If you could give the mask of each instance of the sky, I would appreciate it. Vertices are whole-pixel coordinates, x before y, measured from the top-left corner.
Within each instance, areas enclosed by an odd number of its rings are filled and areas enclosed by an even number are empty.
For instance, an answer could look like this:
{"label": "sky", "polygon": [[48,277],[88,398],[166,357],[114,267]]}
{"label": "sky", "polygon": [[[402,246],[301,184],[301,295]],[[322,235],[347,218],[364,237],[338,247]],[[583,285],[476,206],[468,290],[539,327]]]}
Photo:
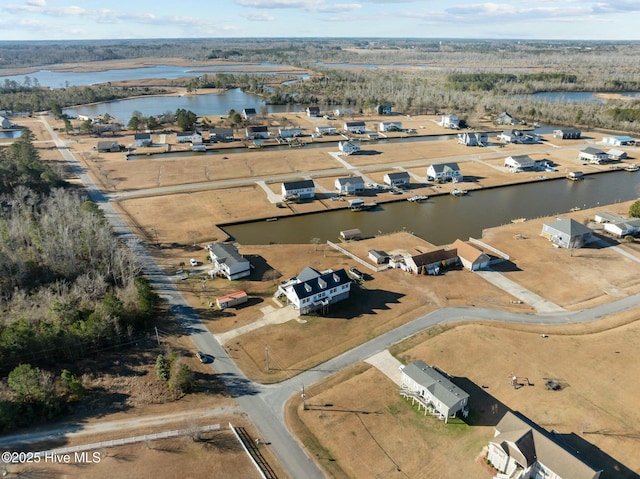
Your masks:
{"label": "sky", "polygon": [[640,0],[497,0],[482,2],[466,0],[184,0],[177,1],[149,0],[0,0],[0,40],[50,40],[156,38],[306,37],[476,38],[598,40],[640,40]]}

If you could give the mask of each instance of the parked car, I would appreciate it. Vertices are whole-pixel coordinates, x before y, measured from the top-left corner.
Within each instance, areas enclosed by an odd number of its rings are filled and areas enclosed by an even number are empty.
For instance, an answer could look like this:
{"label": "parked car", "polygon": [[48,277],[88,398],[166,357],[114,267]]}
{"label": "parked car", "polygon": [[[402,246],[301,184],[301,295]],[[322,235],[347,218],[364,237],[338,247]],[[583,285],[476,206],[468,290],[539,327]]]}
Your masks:
{"label": "parked car", "polygon": [[198,263],[196,259],[195,258],[191,258],[190,261],[191,266],[198,266]]}
{"label": "parked car", "polygon": [[202,363],[206,363],[208,360],[208,356],[202,352],[200,351],[199,350],[196,354],[196,356],[199,360]]}
{"label": "parked car", "polygon": [[350,275],[354,278],[358,280],[364,280],[364,274],[356,268],[355,267],[351,267],[349,270]]}

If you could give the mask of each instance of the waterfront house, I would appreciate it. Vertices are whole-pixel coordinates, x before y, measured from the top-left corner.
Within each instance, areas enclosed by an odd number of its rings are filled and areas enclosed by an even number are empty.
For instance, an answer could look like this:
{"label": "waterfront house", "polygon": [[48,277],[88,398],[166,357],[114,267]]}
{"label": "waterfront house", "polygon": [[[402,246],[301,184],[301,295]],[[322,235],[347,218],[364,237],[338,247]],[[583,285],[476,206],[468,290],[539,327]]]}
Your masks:
{"label": "waterfront house", "polygon": [[202,136],[199,132],[195,131],[185,131],[181,132],[177,132],[177,143],[185,143],[189,142],[194,143],[202,143]]}
{"label": "waterfront house", "polygon": [[343,268],[336,271],[331,270],[320,272],[310,267],[306,267],[301,273],[287,281],[281,283],[275,295],[280,296],[285,296],[289,303],[302,314],[307,314],[313,311],[320,310],[324,313],[330,305],[349,298],[351,281]]}
{"label": "waterfront house", "polygon": [[458,129],[460,128],[459,121],[458,117],[454,115],[442,115],[439,124],[444,127],[447,128],[454,129]]}
{"label": "waterfront house", "polygon": [[458,139],[458,143],[467,146],[486,146],[488,139],[488,135],[483,132],[464,132],[458,134],[457,139]]}
{"label": "waterfront house", "polygon": [[215,127],[209,131],[209,137],[211,142],[226,141],[230,141],[234,139],[234,129],[230,128]]}
{"label": "waterfront house", "polygon": [[246,127],[246,135],[247,139],[268,139],[269,137],[268,127],[263,125],[258,126],[250,126]]}
{"label": "waterfront house", "polygon": [[471,244],[458,239],[446,249],[457,251],[457,255],[464,268],[470,271],[477,271],[488,267],[490,260],[489,256]]}
{"label": "waterfront house", "polygon": [[360,134],[364,134],[366,131],[366,126],[364,121],[352,121],[350,122],[346,122],[344,123],[344,127],[345,131],[352,133]]}
{"label": "waterfront house", "polygon": [[211,243],[205,249],[209,252],[209,256],[214,268],[208,272],[212,276],[223,276],[230,280],[235,280],[250,275],[251,263],[240,254],[234,245],[226,243]]}
{"label": "waterfront house", "polygon": [[13,127],[13,123],[7,118],[3,116],[0,116],[0,129],[9,129]]}
{"label": "waterfront house", "polygon": [[617,146],[635,145],[635,139],[632,137],[624,135],[619,136],[610,136],[604,137],[602,141],[606,144]]}
{"label": "waterfront house", "polygon": [[152,145],[151,133],[136,133],[134,136],[134,142],[136,147],[148,147]]}
{"label": "waterfront house", "polygon": [[605,212],[601,211],[603,212],[599,212],[594,215],[594,221],[597,223],[613,223],[617,222],[624,221],[624,218],[621,217],[610,213],[609,212]]}
{"label": "waterfront house", "polygon": [[453,161],[449,163],[442,163],[430,165],[427,169],[426,173],[428,181],[452,181],[457,182],[462,180],[463,176],[460,171],[459,165]]}
{"label": "waterfront house", "polygon": [[337,178],[335,181],[335,188],[339,194],[345,194],[349,195],[361,193],[364,191],[365,187],[364,179],[359,176],[351,176],[353,177]]}
{"label": "waterfront house", "polygon": [[614,222],[608,222],[604,224],[604,230],[614,236],[621,238],[629,235],[634,236],[640,233],[640,218],[633,218],[629,219],[620,219]]}
{"label": "waterfront house", "polygon": [[298,137],[302,135],[302,129],[300,128],[279,128],[278,133],[281,139],[282,138],[289,138]]}
{"label": "waterfront house", "polygon": [[378,115],[391,115],[392,113],[392,105],[388,103],[384,103],[386,104],[380,104],[376,105],[375,110]]}
{"label": "waterfront house", "polygon": [[389,256],[385,251],[377,250],[373,250],[373,249],[368,251],[368,258],[376,264],[383,264],[388,262],[389,260]]}
{"label": "waterfront house", "polygon": [[533,168],[536,162],[527,155],[515,155],[506,158],[504,162],[504,166],[510,169],[510,171],[515,172]]}
{"label": "waterfront house", "polygon": [[593,232],[591,229],[572,219],[564,218],[558,218],[554,221],[549,223],[544,223],[542,228],[541,235],[557,246],[571,249],[574,248],[580,248],[586,244],[594,241]]}
{"label": "waterfront house", "polygon": [[255,108],[245,108],[244,110],[243,108],[241,115],[245,120],[249,120],[254,118],[258,115]]}
{"label": "waterfront house", "polygon": [[237,291],[217,298],[216,303],[219,309],[222,310],[234,306],[247,303],[248,299],[247,293],[244,291]]}
{"label": "waterfront house", "polygon": [[610,149],[610,150],[606,152],[609,160],[614,161],[619,161],[628,157],[627,152],[617,149]]}
{"label": "waterfront house", "polygon": [[399,187],[404,188],[410,186],[410,176],[408,172],[404,171],[403,172],[389,173],[384,175],[383,182],[387,185],[393,187]]}
{"label": "waterfront house", "polygon": [[488,446],[487,457],[488,462],[500,472],[496,477],[513,478],[598,479],[603,472],[584,461],[585,455],[571,449],[566,442],[556,435],[545,430],[518,412],[508,411],[495,427],[494,437],[490,441]]}
{"label": "waterfront house", "polygon": [[402,122],[400,121],[384,121],[379,123],[379,131],[383,132],[400,131],[402,130]]}
{"label": "waterfront house", "polygon": [[281,187],[282,199],[286,201],[311,199],[315,198],[315,186],[313,180],[302,180],[296,181],[283,182]]}
{"label": "waterfront house", "polygon": [[320,108],[317,106],[309,106],[308,108],[307,106],[306,112],[308,117],[319,117],[320,115]]}
{"label": "waterfront house", "polygon": [[499,125],[513,125],[515,122],[514,118],[507,112],[506,111],[501,113],[496,117],[495,123]]}
{"label": "waterfront house", "polygon": [[331,126],[327,125],[320,125],[316,126],[316,132],[320,134],[333,135],[335,135],[337,131],[336,127]]}
{"label": "waterfront house", "polygon": [[459,260],[456,249],[451,249],[447,250],[443,249],[440,249],[429,252],[405,257],[405,270],[414,274],[419,274],[438,275],[442,268],[451,266],[457,264]]}
{"label": "waterfront house", "polygon": [[560,129],[553,130],[553,137],[561,139],[580,139],[581,137],[582,131],[578,129],[570,128],[564,128]]}
{"label": "waterfront house", "polygon": [[402,368],[400,394],[407,398],[411,398],[413,403],[417,401],[419,409],[424,407],[425,413],[429,412],[447,423],[449,418],[454,416],[460,411],[466,416],[468,409],[469,394],[456,385],[445,375],[434,367],[427,365],[423,360],[416,360]]}
{"label": "waterfront house", "polygon": [[334,114],[337,116],[353,115],[354,112],[353,109],[349,108],[338,108],[340,109],[335,109]]}
{"label": "waterfront house", "polygon": [[583,161],[594,164],[599,164],[607,162],[609,158],[608,154],[596,148],[592,147],[587,147],[579,152],[578,160]]}
{"label": "waterfront house", "polygon": [[119,152],[121,151],[121,147],[118,142],[108,141],[99,141],[97,144],[96,148],[98,152]]}
{"label": "waterfront house", "polygon": [[354,140],[349,140],[347,141],[340,141],[338,145],[339,150],[345,154],[350,155],[359,153],[361,149],[360,145],[360,141]]}

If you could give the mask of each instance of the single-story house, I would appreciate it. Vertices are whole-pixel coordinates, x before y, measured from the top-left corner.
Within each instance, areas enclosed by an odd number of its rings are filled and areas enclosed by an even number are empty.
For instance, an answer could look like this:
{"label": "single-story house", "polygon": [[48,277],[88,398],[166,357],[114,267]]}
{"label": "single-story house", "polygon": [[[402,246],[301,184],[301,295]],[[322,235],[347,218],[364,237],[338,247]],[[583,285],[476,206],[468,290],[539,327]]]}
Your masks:
{"label": "single-story house", "polygon": [[134,136],[134,142],[136,147],[147,147],[152,145],[151,133],[136,133]]}
{"label": "single-story house", "polygon": [[242,110],[241,116],[246,120],[252,119],[256,117],[257,113],[255,108],[246,108]]}
{"label": "single-story house", "polygon": [[317,106],[309,106],[308,108],[307,106],[306,112],[308,117],[319,117],[320,115],[320,108]]}
{"label": "single-story house", "polygon": [[330,270],[322,273],[310,267],[306,267],[302,272],[295,277],[281,284],[276,292],[276,296],[284,295],[287,299],[302,315],[317,310],[324,310],[330,305],[349,298],[351,281],[343,268],[336,271]]}
{"label": "single-story house", "polygon": [[462,180],[463,176],[460,171],[459,165],[453,161],[449,163],[445,163],[433,164],[428,167],[426,173],[428,181],[450,181],[448,180],[458,181]]}
{"label": "single-story house", "polygon": [[636,140],[632,137],[624,135],[618,136],[610,136],[604,137],[602,141],[607,144],[610,144],[616,146],[634,145]]}
{"label": "single-story house", "polygon": [[560,247],[569,248],[580,248],[586,244],[594,240],[593,233],[591,229],[572,219],[564,218],[558,218],[550,223],[544,223],[542,228],[541,235]]}
{"label": "single-story house", "polygon": [[624,219],[614,222],[609,222],[604,224],[604,230],[609,233],[617,237],[621,238],[625,236],[630,235],[634,236],[640,233],[640,218],[633,218],[629,219]]}
{"label": "single-story house", "polygon": [[628,156],[627,152],[617,149],[610,149],[610,150],[606,152],[609,159],[613,161],[618,161],[624,159],[626,159]]}
{"label": "single-story house", "polygon": [[327,125],[320,125],[316,126],[316,132],[322,134],[330,135],[334,135],[338,132],[337,131],[336,127],[331,126]]}
{"label": "single-story house", "polygon": [[209,135],[210,141],[228,141],[234,139],[234,129],[230,128],[225,128],[217,127],[210,130]]}
{"label": "single-story house", "polygon": [[442,115],[439,123],[440,125],[446,128],[454,129],[458,129],[460,128],[459,124],[459,120],[457,116],[453,115]]}
{"label": "single-story house", "polygon": [[237,291],[217,298],[216,301],[218,308],[222,310],[230,307],[246,303],[248,302],[248,297],[245,291]]}
{"label": "single-story house", "polygon": [[438,250],[411,256],[405,257],[406,271],[416,274],[421,274],[438,275],[442,267],[448,267],[457,264],[459,260],[456,249],[451,249],[447,250],[443,249],[438,249]]}
{"label": "single-story house", "polygon": [[295,181],[283,182],[281,188],[282,196],[283,200],[306,199],[311,199],[315,198],[315,186],[313,180],[301,180],[299,181]]}
{"label": "single-story house", "polygon": [[410,177],[409,173],[405,171],[405,172],[388,173],[384,175],[383,180],[384,183],[392,187],[408,187],[410,183]]}
{"label": "single-story house", "polygon": [[278,133],[281,138],[287,138],[298,137],[302,135],[302,129],[300,128],[279,128]]}
{"label": "single-story house", "polygon": [[13,124],[9,119],[3,116],[0,116],[0,128],[3,129],[7,129],[12,128]]}
{"label": "single-story house", "polygon": [[366,126],[364,121],[354,121],[350,122],[345,122],[344,125],[344,129],[349,132],[351,133],[364,134],[366,131]]}
{"label": "single-story house", "polygon": [[488,139],[488,135],[483,132],[464,132],[457,135],[458,143],[462,144],[466,146],[486,146]]}
{"label": "single-story house", "polygon": [[557,129],[553,131],[553,137],[561,139],[580,139],[581,137],[582,131],[578,129],[570,128],[565,128],[561,129]]}
{"label": "single-story house", "polygon": [[594,215],[594,221],[598,223],[613,223],[617,222],[624,221],[624,218],[607,212],[599,212]]}
{"label": "single-story house", "polygon": [[365,186],[364,179],[359,176],[353,176],[351,177],[337,178],[335,181],[335,187],[339,194],[355,194],[364,192]]}
{"label": "single-story house", "polygon": [[258,126],[250,126],[246,127],[246,135],[247,139],[268,139],[269,137],[268,127],[263,125]]}
{"label": "single-story house", "polygon": [[250,275],[251,263],[240,254],[235,246],[227,243],[213,243],[206,246],[206,249],[209,253],[210,259],[213,265],[213,269],[208,273],[212,276],[220,275],[225,277],[230,280],[235,280]]}
{"label": "single-story house", "polygon": [[121,151],[121,147],[119,143],[118,142],[108,141],[99,141],[97,144],[96,148],[98,152],[119,152]]}
{"label": "single-story house", "polygon": [[347,141],[340,141],[338,145],[340,151],[348,155],[355,154],[359,153],[361,149],[359,141],[349,140]]}
{"label": "single-story house", "polygon": [[515,122],[514,118],[507,112],[506,111],[504,112],[499,114],[496,118],[495,123],[499,125],[513,125]]}
{"label": "single-story house", "polygon": [[481,270],[488,267],[490,260],[489,256],[471,244],[458,239],[447,248],[457,250],[458,257],[464,268],[470,271],[474,271]]}
{"label": "single-story house", "polygon": [[384,103],[386,104],[380,104],[376,105],[375,110],[378,115],[391,115],[392,111],[392,105],[388,103]]}
{"label": "single-story house", "polygon": [[402,122],[400,121],[384,121],[379,123],[379,131],[384,132],[397,131],[401,131],[402,129]]}
{"label": "single-story house", "polygon": [[202,143],[202,136],[199,132],[195,131],[185,131],[177,133],[177,143],[185,143],[189,142],[194,143],[198,143],[196,142]]}
{"label": "single-story house", "polygon": [[383,264],[388,262],[389,260],[389,256],[385,251],[377,250],[373,250],[373,249],[368,251],[368,258],[376,264]]}
{"label": "single-story house", "polygon": [[488,446],[487,457],[488,462],[500,472],[500,477],[572,479],[598,479],[603,471],[585,462],[586,455],[571,449],[563,439],[545,430],[518,412],[508,411],[495,427],[494,437],[490,441]]}
{"label": "single-story house", "polygon": [[591,147],[587,147],[579,152],[578,160],[587,162],[595,164],[599,164],[607,162],[609,158],[608,154],[596,148]]}
{"label": "single-story house", "polygon": [[400,393],[404,396],[418,402],[419,407],[424,407],[426,416],[427,410],[447,423],[449,417],[454,417],[459,411],[466,415],[468,411],[469,394],[453,383],[449,378],[433,367],[420,360],[416,360],[402,368]]}
{"label": "single-story house", "polygon": [[516,171],[528,169],[535,167],[535,161],[527,155],[515,155],[506,158],[504,162],[504,166],[508,168],[512,171]]}
{"label": "single-story house", "polygon": [[341,239],[345,241],[354,240],[358,240],[362,238],[362,234],[360,230],[358,229],[348,229],[350,230],[346,230],[340,231],[339,235]]}

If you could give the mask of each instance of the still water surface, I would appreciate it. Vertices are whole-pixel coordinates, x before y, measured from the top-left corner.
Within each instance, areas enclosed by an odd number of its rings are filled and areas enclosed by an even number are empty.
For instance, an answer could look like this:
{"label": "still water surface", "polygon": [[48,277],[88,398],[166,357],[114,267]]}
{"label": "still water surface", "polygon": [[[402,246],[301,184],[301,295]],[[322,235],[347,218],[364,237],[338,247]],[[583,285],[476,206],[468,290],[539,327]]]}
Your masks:
{"label": "still water surface", "polygon": [[267,244],[272,243],[295,244],[309,243],[312,238],[336,241],[341,230],[359,228],[365,237],[379,234],[405,230],[413,233],[436,245],[449,244],[458,238],[481,237],[483,229],[509,223],[513,219],[522,217],[533,218],[565,213],[574,207],[585,208],[631,200],[640,196],[640,174],[621,171],[590,175],[583,181],[573,182],[563,178],[473,192],[462,198],[456,198],[448,195],[431,198],[425,203],[417,204],[404,201],[382,205],[379,210],[359,212],[343,210],[293,217],[287,217],[271,222],[261,221],[224,227],[225,231],[242,244]]}

